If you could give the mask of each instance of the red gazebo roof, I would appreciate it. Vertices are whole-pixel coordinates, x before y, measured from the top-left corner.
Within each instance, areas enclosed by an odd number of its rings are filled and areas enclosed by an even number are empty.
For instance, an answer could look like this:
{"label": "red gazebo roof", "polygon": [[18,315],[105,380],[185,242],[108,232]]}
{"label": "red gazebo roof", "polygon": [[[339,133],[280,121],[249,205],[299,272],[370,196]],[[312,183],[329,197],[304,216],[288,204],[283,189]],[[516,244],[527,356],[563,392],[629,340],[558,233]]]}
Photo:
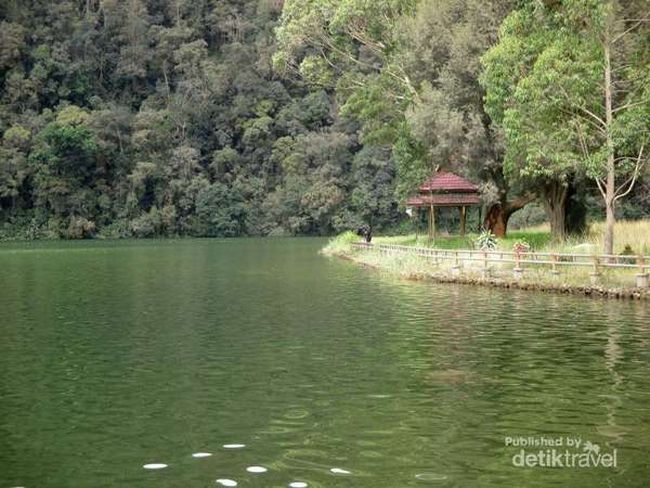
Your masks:
{"label": "red gazebo roof", "polygon": [[480,204],[480,198],[478,194],[466,193],[455,193],[443,194],[423,195],[423,194],[409,198],[406,202],[406,206],[419,207],[427,207],[431,205],[436,206],[471,206]]}
{"label": "red gazebo roof", "polygon": [[453,173],[443,171],[439,171],[432,177],[421,185],[419,188],[420,193],[442,193],[446,192],[467,193],[478,193],[478,187],[467,180]]}
{"label": "red gazebo roof", "polygon": [[478,186],[459,176],[453,173],[444,171],[439,171],[426,181],[419,188],[419,193],[406,201],[406,205],[415,207],[456,206],[471,206],[480,205],[480,199]]}

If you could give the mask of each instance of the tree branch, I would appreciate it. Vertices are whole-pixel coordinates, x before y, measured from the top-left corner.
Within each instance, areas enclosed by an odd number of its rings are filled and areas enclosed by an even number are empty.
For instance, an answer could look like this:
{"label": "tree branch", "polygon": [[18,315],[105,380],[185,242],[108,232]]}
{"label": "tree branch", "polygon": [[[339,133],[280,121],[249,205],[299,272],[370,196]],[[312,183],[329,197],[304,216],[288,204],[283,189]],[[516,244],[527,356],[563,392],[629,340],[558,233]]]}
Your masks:
{"label": "tree branch", "polygon": [[583,120],[589,124],[595,129],[599,131],[601,134],[605,135],[606,133],[605,129],[606,128],[602,127],[590,118],[587,117],[582,114],[576,113],[569,110],[563,109],[561,109],[562,112],[568,115],[580,117],[581,120]]}
{"label": "tree branch", "polygon": [[518,210],[519,210],[529,203],[530,203],[538,198],[537,194],[531,193],[527,193],[520,196],[509,202],[507,202],[505,212],[511,214]]}
{"label": "tree branch", "polygon": [[[584,135],[581,128],[578,123],[577,128],[580,144],[585,159],[589,159],[589,154]],[[596,177],[595,180],[597,184],[599,190],[604,199],[606,197],[606,192],[601,181],[599,177]]]}
{"label": "tree branch", "polygon": [[603,198],[606,199],[607,197],[607,195],[604,186],[604,182],[602,182],[600,178],[596,177],[595,180],[597,184],[599,190]]}
{"label": "tree branch", "polygon": [[611,43],[612,44],[616,43],[620,39],[643,23],[646,22],[650,21],[650,17],[646,18],[640,19],[633,19],[637,21],[636,22],[636,23],[627,29],[612,40]]}
{"label": "tree branch", "polygon": [[572,103],[571,99],[564,88],[558,85],[559,90],[563,94],[569,105],[575,107],[579,110],[583,111],[586,114],[590,116],[596,121],[604,128],[608,128],[606,122],[600,117],[595,114],[589,110],[579,105]]}
{"label": "tree branch", "polygon": [[590,111],[583,107],[578,106],[578,109],[582,110],[582,111],[591,116],[591,117],[602,125],[602,127],[606,128],[607,126],[606,122],[601,118],[596,115]]}
{"label": "tree branch", "polygon": [[[643,166],[644,166],[646,160],[642,160],[643,150],[644,152],[644,146],[642,145],[639,152],[636,163],[634,171],[632,176],[616,190],[615,194],[614,201],[616,201],[624,197],[631,192]],[[625,192],[619,194],[619,192],[629,181],[629,186]]]}
{"label": "tree branch", "polygon": [[614,113],[636,106],[650,103],[650,99],[646,100],[644,100],[636,102],[632,102],[624,105],[613,110],[612,109],[612,113]]}

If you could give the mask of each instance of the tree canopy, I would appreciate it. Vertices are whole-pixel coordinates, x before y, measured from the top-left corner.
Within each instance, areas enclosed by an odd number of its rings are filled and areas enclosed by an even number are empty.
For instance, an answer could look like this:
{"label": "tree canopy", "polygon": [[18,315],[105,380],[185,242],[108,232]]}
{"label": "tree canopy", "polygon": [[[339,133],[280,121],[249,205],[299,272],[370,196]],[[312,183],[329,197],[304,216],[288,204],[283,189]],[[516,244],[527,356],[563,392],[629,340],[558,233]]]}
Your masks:
{"label": "tree canopy", "polygon": [[649,32],[644,25],[650,21],[645,2],[627,2],[609,1],[593,2],[567,0],[548,4],[532,2],[512,12],[502,24],[500,41],[483,56],[484,71],[483,81],[487,89],[486,111],[505,128],[506,140],[505,168],[515,177],[529,179],[529,185],[554,181],[564,185],[568,178],[580,173],[594,179],[604,199],[608,221],[605,251],[611,254],[615,201],[631,192],[641,172],[650,130],[650,69]]}
{"label": "tree canopy", "polygon": [[275,30],[284,5],[279,1],[199,0],[80,2],[6,2],[1,5],[0,85],[3,93],[0,102],[0,236],[47,237],[202,235],[207,236],[326,234],[357,226],[370,217],[377,227],[395,225],[401,218],[394,193],[395,175],[392,153],[361,144],[357,123],[340,116],[335,93],[325,84],[318,86],[297,78],[283,77],[272,69],[272,57],[276,50]]}
{"label": "tree canopy", "polygon": [[39,0],[27,3],[5,1],[0,6],[0,238],[288,235],[323,235],[368,224],[378,229],[396,228],[407,219],[401,202],[439,166],[461,174],[481,185],[486,227],[503,236],[512,215],[532,201],[543,202],[556,236],[579,229],[586,210],[635,216],[647,214],[647,137],[649,125],[648,20],[643,1],[533,0],[284,0],[99,0],[50,2]]}

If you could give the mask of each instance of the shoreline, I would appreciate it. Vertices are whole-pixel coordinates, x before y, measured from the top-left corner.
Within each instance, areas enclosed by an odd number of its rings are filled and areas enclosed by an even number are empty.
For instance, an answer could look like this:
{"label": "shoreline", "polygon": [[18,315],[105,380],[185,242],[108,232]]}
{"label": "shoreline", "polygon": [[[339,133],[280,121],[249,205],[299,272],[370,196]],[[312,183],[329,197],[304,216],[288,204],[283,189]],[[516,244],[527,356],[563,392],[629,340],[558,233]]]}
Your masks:
{"label": "shoreline", "polygon": [[560,283],[554,283],[550,281],[535,281],[519,280],[496,277],[485,278],[471,274],[454,276],[449,272],[428,270],[423,267],[416,270],[410,270],[405,267],[398,271],[389,260],[394,258],[384,259],[380,256],[375,256],[373,260],[363,258],[373,251],[354,250],[350,248],[349,250],[332,250],[324,249],[320,252],[326,255],[352,262],[357,265],[377,271],[400,277],[410,281],[427,281],[432,283],[457,284],[476,286],[485,286],[506,289],[511,289],[587,297],[626,300],[650,300],[650,288],[645,289],[633,287],[611,287],[599,285],[577,285],[564,282]]}

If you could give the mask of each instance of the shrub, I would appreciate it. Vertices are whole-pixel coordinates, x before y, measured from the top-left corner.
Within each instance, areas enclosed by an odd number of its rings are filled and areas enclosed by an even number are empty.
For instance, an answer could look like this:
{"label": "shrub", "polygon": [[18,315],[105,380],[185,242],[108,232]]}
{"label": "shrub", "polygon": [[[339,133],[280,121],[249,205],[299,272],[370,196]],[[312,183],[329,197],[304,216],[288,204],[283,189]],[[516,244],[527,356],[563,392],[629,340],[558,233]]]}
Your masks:
{"label": "shrub", "polygon": [[331,239],[327,245],[322,251],[326,254],[345,254],[352,251],[351,244],[360,241],[359,235],[358,237],[355,232],[347,231]]}
{"label": "shrub", "polygon": [[139,216],[131,221],[130,226],[131,232],[134,237],[143,238],[155,237],[159,234],[162,226],[160,213],[156,207],[152,207],[150,211]]}
{"label": "shrub", "polygon": [[95,223],[83,217],[72,216],[69,221],[67,229],[65,232],[65,237],[71,239],[82,239],[92,237],[95,231]]}
{"label": "shrub", "polygon": [[132,237],[131,229],[130,231],[129,226],[129,222],[124,219],[118,219],[103,227],[99,230],[96,236],[101,239],[120,239]]}
{"label": "shrub", "polygon": [[476,239],[476,246],[481,250],[493,250],[497,248],[498,241],[495,235],[488,230],[483,230]]}

